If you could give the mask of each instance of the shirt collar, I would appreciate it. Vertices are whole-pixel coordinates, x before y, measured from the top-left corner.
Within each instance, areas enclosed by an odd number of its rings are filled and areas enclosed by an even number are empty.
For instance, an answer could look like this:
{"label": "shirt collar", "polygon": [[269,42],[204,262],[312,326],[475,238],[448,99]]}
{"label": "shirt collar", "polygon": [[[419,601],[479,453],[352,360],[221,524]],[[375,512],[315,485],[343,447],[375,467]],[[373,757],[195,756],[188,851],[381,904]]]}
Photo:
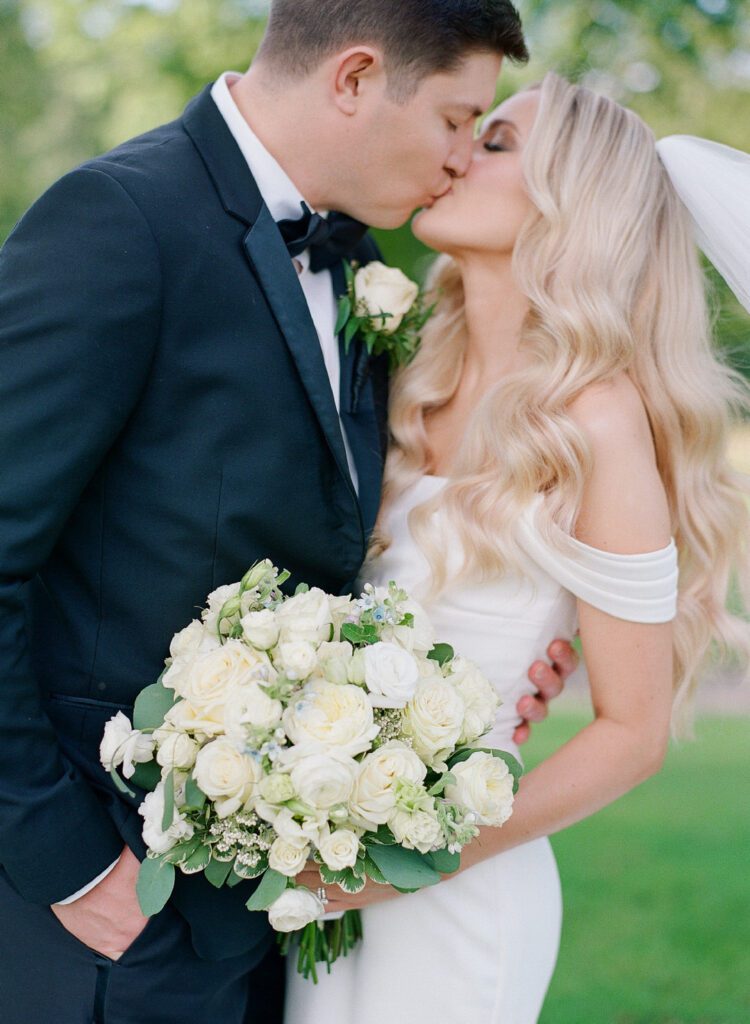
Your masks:
{"label": "shirt collar", "polygon": [[[297,219],[302,216],[301,204],[305,199],[279,163],[263,144],[242,115],[231,94],[229,85],[241,76],[238,72],[226,71],[218,78],[211,89],[211,96],[241,151],[246,161],[266,205],[275,221],[286,219]],[[309,261],[309,251],[305,251],[299,258],[306,270]]]}

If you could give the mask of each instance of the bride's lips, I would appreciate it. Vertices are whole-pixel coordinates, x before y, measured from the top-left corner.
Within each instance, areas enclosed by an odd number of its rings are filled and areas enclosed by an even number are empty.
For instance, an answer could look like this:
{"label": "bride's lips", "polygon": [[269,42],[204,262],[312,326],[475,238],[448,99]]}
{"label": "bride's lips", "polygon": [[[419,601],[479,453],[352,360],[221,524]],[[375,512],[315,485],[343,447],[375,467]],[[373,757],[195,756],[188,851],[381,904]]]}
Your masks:
{"label": "bride's lips", "polygon": [[437,202],[441,199],[448,195],[452,193],[452,186],[448,188],[448,189],[436,196],[432,196],[424,205],[424,209],[430,209]]}

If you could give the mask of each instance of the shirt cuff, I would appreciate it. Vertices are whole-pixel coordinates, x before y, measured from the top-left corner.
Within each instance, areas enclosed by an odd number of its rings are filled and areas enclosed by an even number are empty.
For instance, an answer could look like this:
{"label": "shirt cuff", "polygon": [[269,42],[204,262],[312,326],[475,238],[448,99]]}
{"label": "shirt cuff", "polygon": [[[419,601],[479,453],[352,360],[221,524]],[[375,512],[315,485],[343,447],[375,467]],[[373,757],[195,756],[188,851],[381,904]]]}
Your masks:
{"label": "shirt cuff", "polygon": [[119,856],[111,865],[85,886],[67,898],[59,901],[54,905],[59,906],[63,906],[71,904],[81,898],[92,890],[102,881],[108,876],[120,860]]}

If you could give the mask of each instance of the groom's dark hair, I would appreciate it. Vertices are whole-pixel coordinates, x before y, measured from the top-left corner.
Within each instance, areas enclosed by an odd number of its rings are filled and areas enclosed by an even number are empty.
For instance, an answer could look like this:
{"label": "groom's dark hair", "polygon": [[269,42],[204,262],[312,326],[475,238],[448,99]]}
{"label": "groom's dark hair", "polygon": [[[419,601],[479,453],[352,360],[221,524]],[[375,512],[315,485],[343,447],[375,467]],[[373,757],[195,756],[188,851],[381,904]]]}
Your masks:
{"label": "groom's dark hair", "polygon": [[268,28],[260,50],[260,57],[292,75],[303,76],[312,72],[326,57],[357,43],[376,44],[384,51],[387,71],[393,78],[394,92],[402,98],[408,98],[424,78],[432,74],[455,70],[465,56],[473,52],[497,52],[518,63],[528,61],[528,55],[519,14],[510,0],[272,0]]}

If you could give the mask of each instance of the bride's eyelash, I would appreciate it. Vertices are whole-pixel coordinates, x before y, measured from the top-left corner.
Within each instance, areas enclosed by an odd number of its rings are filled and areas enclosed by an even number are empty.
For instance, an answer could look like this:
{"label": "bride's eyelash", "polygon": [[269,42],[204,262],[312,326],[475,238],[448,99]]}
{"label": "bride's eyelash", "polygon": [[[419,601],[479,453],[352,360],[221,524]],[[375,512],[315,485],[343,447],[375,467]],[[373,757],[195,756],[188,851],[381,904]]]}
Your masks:
{"label": "bride's eyelash", "polygon": [[484,145],[485,150],[489,152],[502,152],[507,151],[507,147],[506,147],[500,143],[494,142],[485,142]]}

